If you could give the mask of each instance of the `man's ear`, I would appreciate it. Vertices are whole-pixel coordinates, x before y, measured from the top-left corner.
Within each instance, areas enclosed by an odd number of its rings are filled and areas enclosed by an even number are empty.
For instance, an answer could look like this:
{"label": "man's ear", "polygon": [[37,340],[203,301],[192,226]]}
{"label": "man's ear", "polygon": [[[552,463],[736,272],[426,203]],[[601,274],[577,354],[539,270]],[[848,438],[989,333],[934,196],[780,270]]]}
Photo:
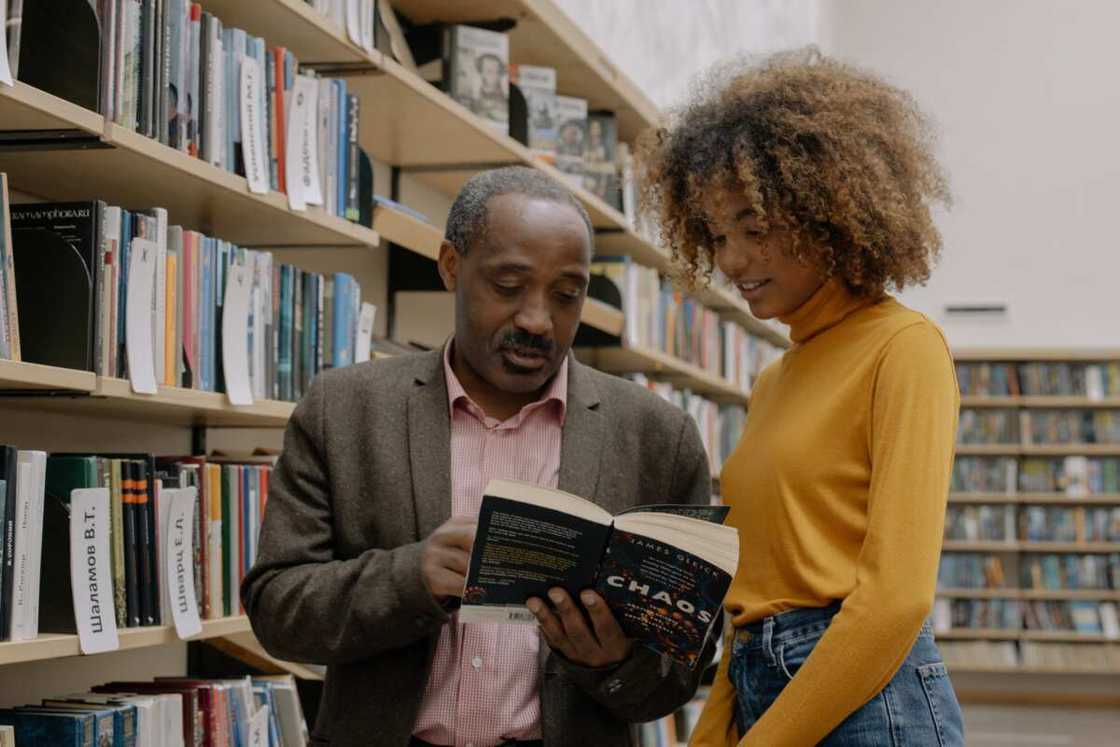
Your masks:
{"label": "man's ear", "polygon": [[437,264],[439,273],[447,291],[454,292],[457,288],[459,271],[462,258],[459,252],[446,238],[441,244]]}

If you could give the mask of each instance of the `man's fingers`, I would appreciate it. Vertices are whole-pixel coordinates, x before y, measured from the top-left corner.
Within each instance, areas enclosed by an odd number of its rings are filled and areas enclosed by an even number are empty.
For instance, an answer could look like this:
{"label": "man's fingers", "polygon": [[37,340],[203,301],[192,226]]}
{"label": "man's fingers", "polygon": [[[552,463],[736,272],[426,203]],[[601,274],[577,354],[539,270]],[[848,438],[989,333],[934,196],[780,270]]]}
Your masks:
{"label": "man's fingers", "polygon": [[464,575],[445,568],[439,568],[432,575],[432,586],[431,591],[434,596],[441,597],[461,597],[463,593],[465,585],[465,577]]}
{"label": "man's fingers", "polygon": [[629,642],[614,616],[601,596],[593,591],[587,590],[581,594],[581,600],[589,615],[595,635],[601,647],[616,655],[629,649]]}
{"label": "man's fingers", "polygon": [[470,557],[469,553],[461,549],[455,548],[441,548],[438,552],[437,560],[441,567],[445,568],[463,576],[465,576],[468,570]]}
{"label": "man's fingers", "polygon": [[574,659],[583,660],[592,657],[599,647],[598,643],[587,624],[582,611],[564,589],[554,588],[548,591],[550,599],[557,610],[566,636],[571,643],[575,653]]}
{"label": "man's fingers", "polygon": [[527,607],[536,616],[542,633],[550,647],[567,656],[568,642],[562,624],[543,601],[537,598],[530,598],[527,602]]}
{"label": "man's fingers", "polygon": [[460,521],[453,520],[453,524],[449,523],[441,544],[448,547],[458,548],[465,551],[469,554],[472,549],[477,529],[477,525],[474,519],[464,519]]}

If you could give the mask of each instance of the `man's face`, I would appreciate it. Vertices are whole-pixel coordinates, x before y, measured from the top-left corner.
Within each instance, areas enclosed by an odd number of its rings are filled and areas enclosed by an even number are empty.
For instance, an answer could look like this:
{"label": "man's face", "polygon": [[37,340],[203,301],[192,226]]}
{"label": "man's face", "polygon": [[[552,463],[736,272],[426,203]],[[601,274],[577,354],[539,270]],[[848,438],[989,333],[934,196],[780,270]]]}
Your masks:
{"label": "man's face", "polygon": [[482,90],[490,92],[496,92],[500,89],[501,75],[500,66],[498,60],[488,57],[481,60],[481,72]]}
{"label": "man's face", "polygon": [[476,375],[497,391],[524,395],[541,389],[562,365],[576,333],[589,279],[589,266],[592,250],[586,224],[574,208],[553,201],[516,194],[495,196],[488,205],[488,229],[463,256],[447,243],[441,248],[440,271],[448,288],[456,293],[455,348]]}

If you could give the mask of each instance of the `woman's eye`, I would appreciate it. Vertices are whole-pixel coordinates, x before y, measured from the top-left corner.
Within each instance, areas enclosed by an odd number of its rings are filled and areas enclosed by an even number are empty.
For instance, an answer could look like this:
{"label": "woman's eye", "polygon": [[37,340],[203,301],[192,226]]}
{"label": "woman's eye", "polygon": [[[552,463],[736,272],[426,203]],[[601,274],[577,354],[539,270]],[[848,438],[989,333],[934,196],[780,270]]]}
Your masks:
{"label": "woman's eye", "polygon": [[727,242],[726,236],[717,236],[712,238],[712,247],[717,248],[725,246]]}

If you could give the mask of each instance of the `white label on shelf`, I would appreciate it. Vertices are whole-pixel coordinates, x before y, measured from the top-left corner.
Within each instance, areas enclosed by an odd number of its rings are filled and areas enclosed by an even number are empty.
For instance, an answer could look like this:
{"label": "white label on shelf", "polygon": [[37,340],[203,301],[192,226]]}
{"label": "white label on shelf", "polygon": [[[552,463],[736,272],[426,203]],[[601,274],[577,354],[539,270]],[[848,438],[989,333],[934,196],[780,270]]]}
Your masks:
{"label": "white label on shelf", "polygon": [[253,405],[253,398],[249,374],[248,331],[249,301],[251,289],[251,281],[246,267],[234,264],[230,268],[226,286],[222,324],[222,343],[223,369],[229,401],[235,405]]}
{"label": "white label on shelf", "polygon": [[269,707],[263,704],[252,717],[249,730],[249,747],[268,747],[269,743],[269,732],[268,728],[269,718]]}
{"label": "white label on shelf", "polygon": [[5,24],[7,17],[7,4],[6,0],[0,0],[0,82],[9,86],[13,86],[14,84],[9,65],[6,28]]}
{"label": "white label on shelf", "polygon": [[311,76],[297,75],[293,90],[293,100],[289,115],[286,149],[286,177],[290,207],[294,210],[304,210],[308,204],[322,206],[323,200],[320,179],[318,148],[318,81]]}
{"label": "white label on shelf", "polygon": [[346,0],[347,24],[346,24],[349,37],[354,44],[361,45],[362,41],[361,15],[360,6],[361,0]]}
{"label": "white label on shelf", "polygon": [[165,552],[165,587],[171,591],[171,612],[177,634],[183,640],[202,631],[198,610],[193,568],[194,564],[193,532],[195,507],[197,500],[197,487],[175,489],[165,489],[160,496],[170,503]]}
{"label": "white label on shelf", "polygon": [[356,343],[355,341],[354,363],[367,362],[370,358],[370,349],[373,329],[376,312],[376,306],[369,303],[362,303],[361,308]]}
{"label": "white label on shelf", "polygon": [[367,51],[372,53],[374,50],[374,8],[375,0],[361,0],[361,45]]}
{"label": "white label on shelf", "polygon": [[110,497],[108,488],[75,489],[71,494],[70,537],[70,565],[73,601],[81,653],[88,654],[117,650],[120,646],[116,623],[110,550]]}
{"label": "white label on shelf", "polygon": [[149,239],[134,238],[131,242],[131,256],[129,264],[129,278],[126,301],[126,352],[131,385],[134,393],[157,394],[154,360],[153,343],[153,317],[152,313],[154,272],[158,251],[155,243]]}
{"label": "white label on shelf", "polygon": [[240,69],[240,111],[242,127],[242,142],[243,158],[250,191],[257,194],[267,194],[270,188],[270,184],[264,148],[261,138],[263,131],[261,124],[262,113],[259,108],[262,77],[260,65],[256,59],[243,54]]}

